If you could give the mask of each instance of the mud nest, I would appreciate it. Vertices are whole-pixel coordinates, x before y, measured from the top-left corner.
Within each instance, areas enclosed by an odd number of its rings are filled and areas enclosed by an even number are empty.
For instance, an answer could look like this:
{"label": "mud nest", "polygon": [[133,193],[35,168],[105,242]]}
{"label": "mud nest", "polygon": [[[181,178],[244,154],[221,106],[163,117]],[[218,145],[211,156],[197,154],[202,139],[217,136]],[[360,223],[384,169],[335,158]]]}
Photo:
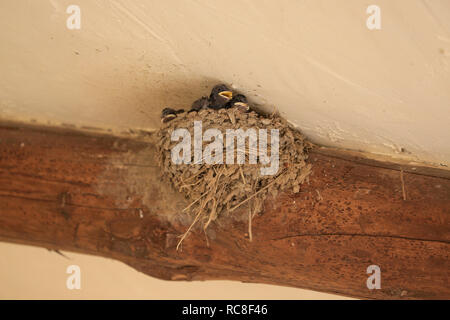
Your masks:
{"label": "mud nest", "polygon": [[[157,135],[158,139],[158,153],[162,179],[166,180],[177,190],[184,195],[190,203],[182,212],[193,217],[193,222],[180,239],[177,249],[192,229],[201,226],[204,230],[217,218],[239,209],[244,214],[248,216],[250,242],[252,240],[251,225],[252,218],[263,211],[264,201],[269,196],[276,197],[280,191],[296,193],[300,190],[301,184],[307,180],[311,170],[311,165],[306,163],[307,153],[311,146],[305,139],[303,135],[277,114],[263,115],[253,111],[243,113],[242,108],[232,107],[217,110],[210,108],[206,108],[196,111],[184,112],[180,111],[169,121],[163,123]],[[278,129],[279,143],[278,169],[270,174],[262,174],[261,168],[267,168],[271,165],[260,161],[254,162],[255,156],[259,159],[259,144],[251,144],[247,137],[244,149],[239,149],[236,141],[234,141],[234,163],[227,165],[226,155],[227,151],[226,136],[227,129],[240,129],[244,130],[253,129],[258,133],[260,128],[267,133],[267,156],[272,155],[272,142],[271,129]],[[205,157],[195,159],[194,142],[194,121],[201,121],[203,134],[209,129],[219,129],[223,134],[223,142],[221,146],[223,163],[206,163]],[[172,141],[172,134],[174,130],[184,128],[188,130],[192,138],[190,144],[191,153],[187,163],[175,164],[172,158],[172,150],[182,140]],[[216,139],[209,141],[201,141],[202,151]],[[237,155],[240,151],[245,163],[236,163]],[[214,156],[218,155],[218,160],[221,152],[210,152]],[[254,163],[249,163],[252,158]]]}

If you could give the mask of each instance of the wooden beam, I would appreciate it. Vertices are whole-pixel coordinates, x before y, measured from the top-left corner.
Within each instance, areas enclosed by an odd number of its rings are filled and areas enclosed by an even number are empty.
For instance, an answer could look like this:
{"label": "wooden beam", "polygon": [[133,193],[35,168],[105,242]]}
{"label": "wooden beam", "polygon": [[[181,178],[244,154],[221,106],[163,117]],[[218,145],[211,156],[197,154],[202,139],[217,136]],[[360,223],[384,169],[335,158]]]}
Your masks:
{"label": "wooden beam", "polygon": [[[253,219],[253,242],[248,240],[246,214],[238,212],[222,217],[208,228],[209,245],[204,233],[198,229],[186,239],[180,252],[175,249],[179,235],[185,231],[191,220],[181,213],[187,202],[159,180],[159,169],[154,159],[155,149],[150,139],[129,138],[3,123],[0,127],[0,240],[104,256],[122,261],[142,272],[158,278],[172,280],[196,280],[223,279],[291,286],[362,298],[389,299],[449,299],[450,247],[450,182],[444,171],[442,177],[412,173],[420,170],[402,167],[403,171],[377,163],[354,158],[348,159],[318,150],[311,153],[309,161],[313,164],[313,174],[298,194],[283,194],[267,201],[264,214]],[[375,264],[381,268],[381,289],[369,290],[366,285],[367,267]]]}

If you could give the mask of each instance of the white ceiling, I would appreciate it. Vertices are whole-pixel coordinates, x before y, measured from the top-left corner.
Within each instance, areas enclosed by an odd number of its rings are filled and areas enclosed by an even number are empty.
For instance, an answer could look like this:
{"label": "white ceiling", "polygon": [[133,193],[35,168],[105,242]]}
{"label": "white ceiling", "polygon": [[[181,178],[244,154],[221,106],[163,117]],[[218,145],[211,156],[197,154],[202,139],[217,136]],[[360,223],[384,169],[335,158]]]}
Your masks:
{"label": "white ceiling", "polygon": [[[0,1],[0,117],[119,129],[131,127],[157,128],[159,112],[165,106],[186,107],[218,81],[229,83],[248,94],[252,101],[266,108],[275,107],[313,140],[327,145],[407,157],[413,159],[450,165],[450,2],[446,0],[347,0],[223,1],[77,0],[81,13],[81,30],[69,30],[66,26],[66,8],[74,1]],[[381,30],[370,30],[366,27],[367,7],[375,2],[381,9]]]}

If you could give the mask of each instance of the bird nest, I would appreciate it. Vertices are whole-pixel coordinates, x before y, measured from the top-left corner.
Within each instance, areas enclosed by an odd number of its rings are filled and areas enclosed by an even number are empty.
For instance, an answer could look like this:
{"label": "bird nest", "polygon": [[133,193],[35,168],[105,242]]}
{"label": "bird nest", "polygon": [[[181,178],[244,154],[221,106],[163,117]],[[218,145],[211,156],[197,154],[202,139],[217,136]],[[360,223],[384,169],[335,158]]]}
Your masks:
{"label": "bird nest", "polygon": [[[169,121],[164,121],[158,133],[158,151],[162,177],[187,198],[190,203],[182,212],[193,217],[193,222],[181,237],[177,249],[194,227],[199,226],[206,230],[211,223],[218,218],[239,209],[248,216],[249,230],[249,239],[252,241],[251,222],[254,217],[263,211],[265,199],[269,196],[276,197],[280,191],[298,193],[301,185],[308,177],[311,171],[311,165],[306,163],[307,152],[311,145],[300,132],[295,129],[277,114],[269,115],[261,115],[254,111],[246,112],[236,106],[218,109],[206,108],[189,112],[178,111]],[[273,156],[277,150],[272,142],[278,142],[278,165],[262,160],[265,156],[261,153],[261,134],[259,144],[252,143],[250,138],[245,139],[244,148],[228,138],[228,130],[240,130],[247,132],[253,130],[257,133],[267,132],[266,155]],[[189,149],[194,152],[183,149],[182,163],[174,158],[178,153],[180,141],[173,138],[174,131],[181,128],[185,129],[185,137],[195,137],[189,142]],[[203,139],[195,141],[196,131],[194,123],[197,121],[201,122]],[[224,134],[209,139],[205,139],[208,129],[218,129]],[[236,148],[230,151],[228,143],[231,140]],[[271,135],[273,129],[278,130],[278,138]],[[227,152],[233,155],[234,162],[230,163]],[[208,149],[213,157],[208,158],[205,154]],[[194,151],[200,147],[203,152],[199,154]],[[267,174],[269,166],[276,169]],[[214,151],[210,150],[214,142]]]}

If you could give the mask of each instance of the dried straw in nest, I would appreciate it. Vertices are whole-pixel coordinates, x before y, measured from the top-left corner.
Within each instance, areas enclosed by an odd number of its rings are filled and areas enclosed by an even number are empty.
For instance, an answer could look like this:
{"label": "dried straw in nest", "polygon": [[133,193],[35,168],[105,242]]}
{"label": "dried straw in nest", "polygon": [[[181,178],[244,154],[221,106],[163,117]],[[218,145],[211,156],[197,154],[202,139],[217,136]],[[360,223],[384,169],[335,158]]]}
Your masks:
{"label": "dried straw in nest", "polygon": [[[211,109],[203,109],[198,112],[186,112],[179,114],[172,120],[163,124],[158,133],[159,162],[161,167],[162,177],[167,180],[191,202],[183,211],[194,217],[192,224],[180,238],[177,249],[196,224],[202,224],[204,231],[216,218],[240,208],[248,207],[249,237],[252,241],[251,224],[252,218],[263,210],[264,201],[268,195],[275,197],[279,191],[299,192],[300,186],[309,176],[311,169],[311,165],[306,163],[307,152],[311,145],[300,132],[296,130],[278,115],[264,116],[253,111],[249,113],[242,112],[237,108],[215,110]],[[246,140],[245,149],[245,164],[225,164],[226,145],[224,137],[224,164],[207,164],[202,161],[195,165],[192,151],[190,164],[175,164],[171,158],[171,150],[178,142],[171,141],[171,135],[174,129],[186,128],[193,138],[194,121],[202,121],[203,132],[211,128],[218,129],[225,135],[226,129],[256,129],[267,129],[267,133],[272,129],[279,129],[279,169],[275,175],[261,175],[260,167],[268,167],[259,162],[255,164],[249,164],[249,156],[259,153],[257,148],[251,147]],[[271,151],[271,145],[268,140],[268,156]],[[212,142],[203,142],[203,151],[206,145]]]}

